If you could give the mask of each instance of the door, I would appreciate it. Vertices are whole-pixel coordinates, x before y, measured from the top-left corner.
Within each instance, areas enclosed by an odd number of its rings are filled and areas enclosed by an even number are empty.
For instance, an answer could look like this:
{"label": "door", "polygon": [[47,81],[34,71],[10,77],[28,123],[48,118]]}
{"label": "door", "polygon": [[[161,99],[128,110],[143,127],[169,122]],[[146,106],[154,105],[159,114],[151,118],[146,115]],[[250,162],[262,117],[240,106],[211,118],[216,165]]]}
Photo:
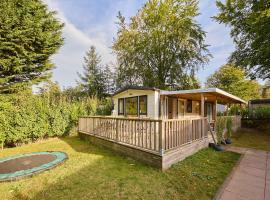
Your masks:
{"label": "door", "polygon": [[185,109],[185,104],[184,100],[182,100],[178,99],[177,102],[177,109],[178,113],[177,111],[178,117],[179,118],[184,117]]}
{"label": "door", "polygon": [[207,117],[209,122],[211,122],[213,119],[213,104],[211,103],[205,103],[205,117]]}

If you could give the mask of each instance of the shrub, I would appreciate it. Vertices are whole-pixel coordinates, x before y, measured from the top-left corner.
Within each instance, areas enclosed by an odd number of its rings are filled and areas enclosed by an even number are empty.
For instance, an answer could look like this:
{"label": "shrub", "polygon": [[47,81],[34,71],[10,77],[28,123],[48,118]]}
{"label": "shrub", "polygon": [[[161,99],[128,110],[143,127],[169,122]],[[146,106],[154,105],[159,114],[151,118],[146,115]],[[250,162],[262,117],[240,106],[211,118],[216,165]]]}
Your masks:
{"label": "shrub", "polygon": [[256,119],[270,119],[270,106],[258,106],[260,107],[256,107],[249,110],[249,118]]}
{"label": "shrub", "polygon": [[227,133],[229,138],[231,138],[232,134],[232,128],[233,122],[232,117],[228,116],[230,117],[227,117],[226,122]]}
{"label": "shrub", "polygon": [[224,117],[218,117],[216,121],[216,130],[218,144],[219,142],[220,144],[223,138],[223,134],[226,126],[226,118]]}
{"label": "shrub", "polygon": [[11,147],[30,142],[43,138],[67,135],[73,127],[77,126],[78,118],[81,116],[86,115],[105,114],[109,113],[109,100],[102,102],[95,98],[84,97],[79,100],[74,100],[58,91],[53,91],[49,90],[44,92],[41,94],[35,95],[30,92],[23,92],[18,94],[0,95],[0,147],[4,144]]}

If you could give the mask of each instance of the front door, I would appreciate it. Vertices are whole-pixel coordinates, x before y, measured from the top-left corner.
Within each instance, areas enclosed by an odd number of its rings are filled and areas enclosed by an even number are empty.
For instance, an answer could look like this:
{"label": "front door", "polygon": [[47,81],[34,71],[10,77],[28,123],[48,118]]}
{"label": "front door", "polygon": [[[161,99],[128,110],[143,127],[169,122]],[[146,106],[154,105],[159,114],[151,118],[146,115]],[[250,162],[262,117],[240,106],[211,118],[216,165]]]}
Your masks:
{"label": "front door", "polygon": [[211,122],[213,119],[213,104],[211,103],[205,103],[205,117],[207,117],[209,122]]}

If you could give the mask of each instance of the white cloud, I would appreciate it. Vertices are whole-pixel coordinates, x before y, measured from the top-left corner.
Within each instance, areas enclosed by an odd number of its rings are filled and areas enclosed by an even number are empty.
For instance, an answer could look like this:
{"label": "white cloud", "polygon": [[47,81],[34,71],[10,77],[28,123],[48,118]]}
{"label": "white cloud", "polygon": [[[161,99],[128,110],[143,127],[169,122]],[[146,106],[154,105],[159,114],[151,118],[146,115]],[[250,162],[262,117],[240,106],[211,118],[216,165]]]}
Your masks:
{"label": "white cloud", "polygon": [[104,63],[109,62],[115,60],[114,56],[111,53],[110,49],[103,39],[103,35],[96,34],[95,37],[91,37],[86,34],[80,30],[66,18],[64,14],[59,7],[56,1],[50,0],[43,1],[48,4],[49,8],[58,12],[57,16],[61,21],[65,23],[63,31],[63,37],[65,38],[65,42],[57,54],[52,57],[52,59],[56,66],[56,69],[53,70],[53,79],[58,82],[59,82],[61,86],[66,86],[64,87],[75,85],[77,77],[77,72],[82,70],[83,57],[91,45],[94,45],[97,49],[97,50],[102,56]]}

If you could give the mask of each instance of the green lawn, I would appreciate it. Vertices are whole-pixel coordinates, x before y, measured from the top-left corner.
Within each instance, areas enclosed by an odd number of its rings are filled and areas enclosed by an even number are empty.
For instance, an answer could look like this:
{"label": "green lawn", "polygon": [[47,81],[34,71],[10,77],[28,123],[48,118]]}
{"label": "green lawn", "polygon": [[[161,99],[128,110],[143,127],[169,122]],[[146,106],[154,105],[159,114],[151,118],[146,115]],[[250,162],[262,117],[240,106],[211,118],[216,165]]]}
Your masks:
{"label": "green lawn", "polygon": [[24,153],[39,151],[64,151],[68,153],[69,159],[66,163],[53,169],[26,179],[15,182],[0,183],[0,189],[1,199],[68,199],[174,199],[212,199],[216,192],[239,158],[240,155],[232,152],[217,152],[211,149],[205,149],[175,165],[164,173],[156,169],[147,166],[128,158],[119,156],[110,151],[95,147],[75,137],[70,137],[62,139],[51,139],[37,143],[31,144],[16,148],[0,151],[0,157]]}
{"label": "green lawn", "polygon": [[243,129],[234,134],[232,138],[233,140],[233,146],[244,147],[257,149],[261,150],[270,151],[270,130],[269,132],[265,132],[253,129]]}

